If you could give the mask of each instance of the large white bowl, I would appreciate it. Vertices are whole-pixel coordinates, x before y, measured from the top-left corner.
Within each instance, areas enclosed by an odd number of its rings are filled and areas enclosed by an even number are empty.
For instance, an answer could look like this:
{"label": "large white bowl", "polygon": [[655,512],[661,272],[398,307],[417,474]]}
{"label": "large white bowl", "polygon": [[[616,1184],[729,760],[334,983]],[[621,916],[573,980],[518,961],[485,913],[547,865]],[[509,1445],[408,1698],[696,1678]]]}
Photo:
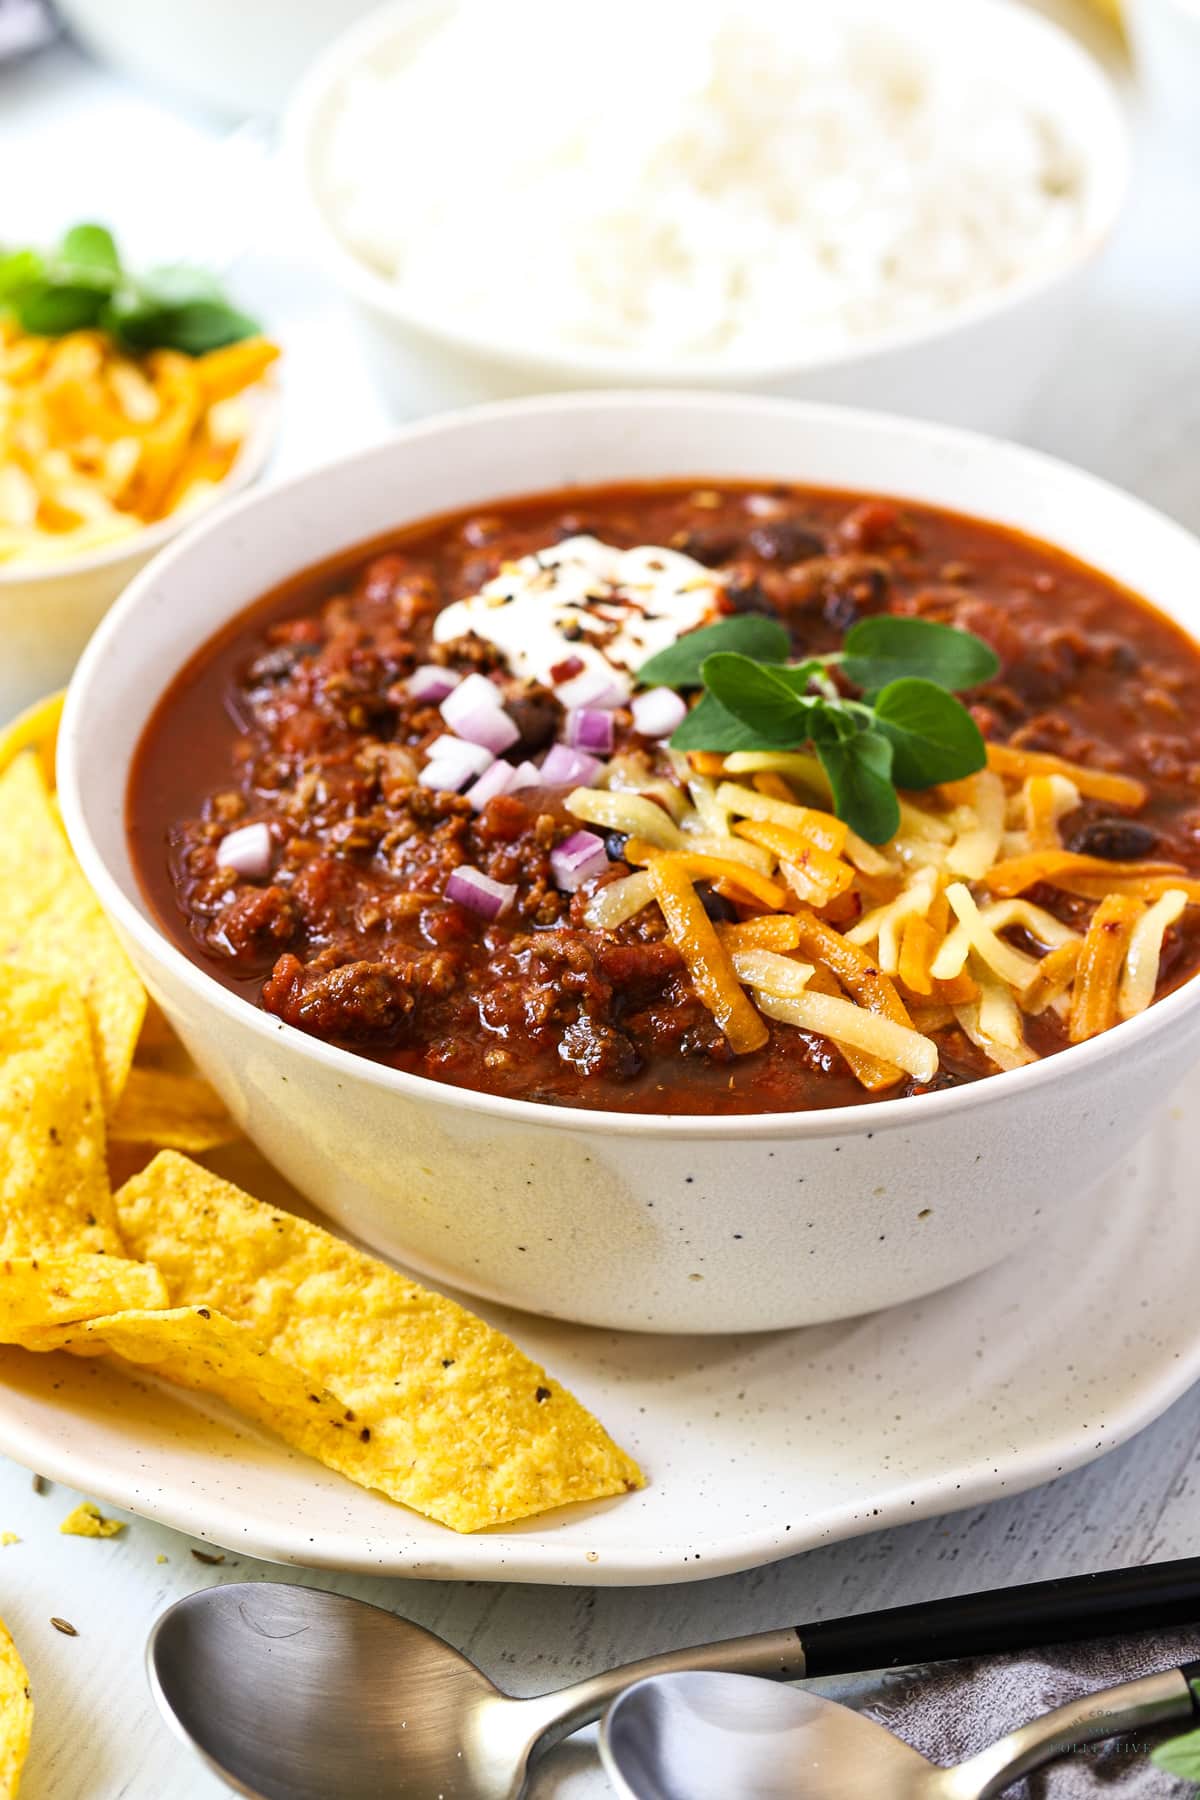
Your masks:
{"label": "large white bowl", "polygon": [[381,446],[236,504],[163,554],[135,581],[93,639],[69,690],[58,755],[64,821],[84,868],[152,993],[240,1123],[270,1159],[340,1225],[436,1280],[555,1317],[616,1327],[690,1333],[766,1329],[850,1315],[909,1299],[991,1265],[1034,1237],[1047,1219],[1112,1168],[1200,1054],[1200,980],[1101,1037],[1029,1067],[935,1095],[808,1113],[681,1119],[558,1108],[460,1090],[389,1069],[306,1036],[229,992],[170,942],[152,917],[131,866],[124,826],[129,760],[158,695],[192,652],[264,590],[330,555],[427,515],[569,484],[676,476],[786,480],[901,495],[1005,522],[1056,542],[1143,593],[1191,630],[1200,630],[1200,542],[1142,504],[1085,474],[1027,451],[933,426],[779,401],[696,395],[572,395],[492,407],[406,429]]}
{"label": "large white bowl", "polygon": [[[323,187],[326,142],[339,97],[356,70],[400,64],[449,8],[451,0],[395,0],[348,30],[317,58],[289,104],[284,123],[285,158],[316,249],[335,282],[354,302],[381,389],[402,418],[483,400],[568,388],[664,385],[752,390],[852,405],[867,405],[998,431],[1013,429],[1064,342],[1092,261],[1111,233],[1129,184],[1128,133],[1110,82],[1087,52],[1051,22],[1012,0],[909,0],[901,15],[888,11],[889,29],[935,20],[949,56],[1005,74],[1026,100],[1038,100],[1081,148],[1085,166],[1083,221],[1073,250],[1062,262],[926,322],[864,339],[850,350],[771,359],[750,355],[735,360],[670,362],[633,353],[506,341],[406,305],[393,283],[350,248],[338,233]],[[422,179],[421,170],[395,170],[396,182]]]}

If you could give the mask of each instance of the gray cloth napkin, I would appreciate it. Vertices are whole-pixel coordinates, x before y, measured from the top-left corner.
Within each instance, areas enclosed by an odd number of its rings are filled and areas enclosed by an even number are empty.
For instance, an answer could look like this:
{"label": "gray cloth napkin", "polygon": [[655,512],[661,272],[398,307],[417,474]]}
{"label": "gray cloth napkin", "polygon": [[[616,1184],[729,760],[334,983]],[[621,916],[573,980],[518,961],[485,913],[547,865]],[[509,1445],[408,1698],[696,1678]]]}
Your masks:
{"label": "gray cloth napkin", "polygon": [[[1017,1726],[1078,1696],[1200,1657],[1200,1630],[1189,1629],[1061,1647],[1030,1653],[895,1672],[861,1710],[937,1763],[952,1764],[972,1755]],[[1096,1800],[1099,1795],[1130,1800],[1178,1800],[1197,1791],[1151,1765],[1148,1751],[1163,1738],[1189,1729],[1186,1723],[1168,1730],[1086,1746],[1016,1783],[1005,1793],[1015,1800]]]}

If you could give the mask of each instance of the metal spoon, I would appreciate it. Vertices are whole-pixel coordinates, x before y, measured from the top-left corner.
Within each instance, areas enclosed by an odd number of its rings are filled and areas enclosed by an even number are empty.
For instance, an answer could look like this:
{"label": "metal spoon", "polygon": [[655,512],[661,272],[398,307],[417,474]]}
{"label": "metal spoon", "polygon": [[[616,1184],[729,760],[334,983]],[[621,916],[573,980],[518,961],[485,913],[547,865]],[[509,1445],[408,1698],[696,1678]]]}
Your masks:
{"label": "metal spoon", "polygon": [[1200,1557],[1142,1568],[1088,1575],[931,1602],[688,1648],[610,1671],[548,1695],[519,1700],[504,1694],[462,1655],[426,1629],[383,1610],[322,1590],[265,1582],[219,1585],[191,1595],[164,1612],[151,1633],[147,1655],[151,1687],[168,1721],[238,1793],[267,1800],[517,1800],[532,1757],[596,1717],[620,1691],[648,1676],[703,1669],[786,1680],[991,1652],[1188,1622],[1200,1617]]}
{"label": "metal spoon", "polygon": [[1200,1664],[1192,1664],[1083,1696],[1010,1733],[970,1759],[950,1768],[936,1765],[880,1725],[838,1703],[807,1692],[737,1675],[690,1672],[648,1678],[625,1690],[609,1707],[600,1731],[601,1757],[618,1794],[626,1800],[728,1800],[732,1794],[760,1800],[949,1800],[986,1800],[1032,1769],[1077,1746],[1194,1715],[1198,1708],[1189,1683],[1200,1675]]}

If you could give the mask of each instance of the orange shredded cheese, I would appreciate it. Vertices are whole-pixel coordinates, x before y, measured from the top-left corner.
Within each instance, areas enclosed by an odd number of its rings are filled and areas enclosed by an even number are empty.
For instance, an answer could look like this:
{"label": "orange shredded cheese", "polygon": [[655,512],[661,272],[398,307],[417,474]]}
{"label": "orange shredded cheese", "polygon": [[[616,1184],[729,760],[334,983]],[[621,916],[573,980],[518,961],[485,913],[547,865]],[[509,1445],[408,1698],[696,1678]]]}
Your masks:
{"label": "orange shredded cheese", "polygon": [[982,880],[992,893],[1002,897],[1015,895],[1040,882],[1090,898],[1103,898],[1110,893],[1149,899],[1173,887],[1200,899],[1200,881],[1189,880],[1179,865],[1166,862],[1130,862],[1116,865],[1104,859],[1063,850],[1044,850],[995,863]]}
{"label": "orange shredded cheese", "polygon": [[[893,1086],[903,1078],[904,1072],[900,1067],[843,1040],[834,1040],[837,1049],[860,1084],[870,1092],[879,1092]],[[808,987],[810,991],[824,994],[837,998],[844,997],[844,990],[832,972],[825,966],[817,965],[809,978]]]}
{"label": "orange shredded cheese", "polygon": [[1051,950],[1040,962],[1037,973],[1022,996],[1022,1005],[1027,1013],[1036,1014],[1045,1010],[1063,995],[1074,981],[1084,943],[1080,938]]}
{"label": "orange shredded cheese", "polygon": [[1058,774],[1074,782],[1081,795],[1136,809],[1144,805],[1147,795],[1144,785],[1134,778],[1077,765],[1051,754],[1020,749],[1012,746],[988,743],[987,747],[988,767],[1000,775],[1023,780],[1030,776]]}
{"label": "orange shredded cheese", "polygon": [[799,943],[799,927],[793,915],[763,915],[741,922],[718,924],[718,937],[730,952],[746,949],[760,949],[783,953],[796,949]]}
{"label": "orange shredded cheese", "polygon": [[1100,902],[1084,939],[1073,989],[1068,1031],[1072,1043],[1082,1042],[1108,1029],[1117,1022],[1118,982],[1134,928],[1144,909],[1136,899],[1112,893]]}
{"label": "orange shredded cheese", "polygon": [[625,845],[624,859],[632,864],[653,866],[666,855],[693,879],[722,880],[740,889],[776,912],[783,907],[787,893],[782,885],[736,859],[687,850],[663,851],[636,838],[630,838]]}
{"label": "orange shredded cheese", "polygon": [[767,1026],[745,994],[734,971],[731,961],[688,876],[687,857],[662,853],[648,865],[655,896],[662,911],[669,936],[685,960],[698,997],[708,1007],[736,1054],[745,1054],[763,1047],[769,1035]]}
{"label": "orange shredded cheese", "polygon": [[828,967],[852,996],[863,1006],[907,1027],[912,1027],[909,1014],[894,984],[865,952],[834,930],[806,907],[796,914],[800,934],[798,947],[811,961]]}

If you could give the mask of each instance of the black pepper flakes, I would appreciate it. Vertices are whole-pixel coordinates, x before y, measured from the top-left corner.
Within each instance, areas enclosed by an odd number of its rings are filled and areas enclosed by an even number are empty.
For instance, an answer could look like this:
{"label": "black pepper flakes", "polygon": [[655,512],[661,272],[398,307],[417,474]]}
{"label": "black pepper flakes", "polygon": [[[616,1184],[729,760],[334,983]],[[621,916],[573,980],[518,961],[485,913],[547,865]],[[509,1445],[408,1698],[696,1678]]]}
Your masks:
{"label": "black pepper flakes", "polygon": [[535,1391],[535,1401],[540,1404],[551,1398],[551,1390],[543,1386],[538,1386]]}
{"label": "black pepper flakes", "polygon": [[202,1564],[209,1566],[219,1566],[225,1562],[225,1557],[223,1553],[212,1553],[200,1550],[193,1547],[190,1552],[193,1558]]}

